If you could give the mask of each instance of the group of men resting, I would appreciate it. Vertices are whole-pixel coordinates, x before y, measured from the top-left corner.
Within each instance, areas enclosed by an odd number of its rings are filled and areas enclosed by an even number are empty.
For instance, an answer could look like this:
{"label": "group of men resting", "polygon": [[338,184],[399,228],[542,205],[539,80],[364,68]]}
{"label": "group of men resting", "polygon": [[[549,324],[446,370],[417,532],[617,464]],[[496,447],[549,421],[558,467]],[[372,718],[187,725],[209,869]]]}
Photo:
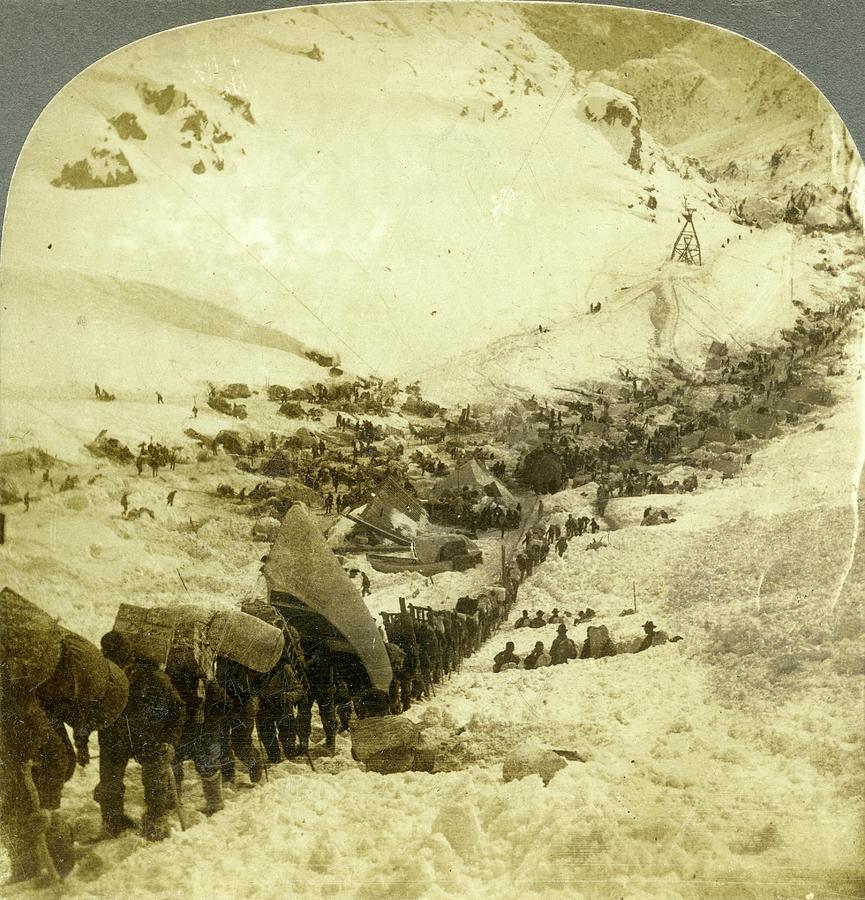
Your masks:
{"label": "group of men resting", "polygon": [[[558,608],[554,608],[550,614],[549,618],[545,618],[545,613],[539,610],[532,618],[527,610],[523,610],[521,615],[514,624],[515,629],[524,627],[539,628],[551,624],[559,624],[565,622],[572,617],[570,611],[564,611],[560,616]],[[578,625],[590,620],[597,614],[590,606],[587,610],[579,610],[572,624]]]}
{"label": "group of men resting", "polygon": [[[547,653],[543,641],[537,641],[533,649],[522,659],[514,653],[515,645],[512,641],[507,642],[504,650],[495,655],[493,662],[493,672],[497,673],[511,669],[522,668],[526,670],[567,663],[571,659],[589,659],[616,655],[623,652],[637,653],[668,642],[672,643],[682,640],[681,636],[670,637],[664,632],[658,631],[651,620],[643,624],[644,636],[639,643],[629,642],[618,645],[613,641],[606,626],[589,627],[586,638],[579,652],[574,641],[568,637],[567,626],[557,617],[555,609],[546,624],[558,621],[557,635]],[[596,611],[589,608],[573,621],[575,625],[593,619]],[[524,627],[518,624],[528,617],[526,610],[514,627]],[[544,616],[539,611],[531,623]],[[541,627],[530,623],[528,627]]]}
{"label": "group of men resting", "polygon": [[514,643],[510,641],[506,643],[505,650],[498,653],[494,658],[493,672],[499,672],[519,668],[521,664],[523,669],[534,669],[552,665],[560,665],[578,657],[576,645],[572,639],[567,636],[567,626],[563,623],[558,626],[557,637],[553,640],[548,653],[542,641],[537,641],[532,651],[522,659],[514,653]]}

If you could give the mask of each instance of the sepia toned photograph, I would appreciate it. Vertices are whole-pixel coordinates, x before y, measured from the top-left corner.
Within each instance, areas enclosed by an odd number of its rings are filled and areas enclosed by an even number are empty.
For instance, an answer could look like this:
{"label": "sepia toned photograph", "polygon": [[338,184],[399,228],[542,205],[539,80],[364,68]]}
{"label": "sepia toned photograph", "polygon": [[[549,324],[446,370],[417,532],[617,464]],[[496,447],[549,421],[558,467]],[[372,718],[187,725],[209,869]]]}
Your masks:
{"label": "sepia toned photograph", "polygon": [[865,441],[865,170],[851,134],[821,90],[772,50],[716,26],[657,12],[588,4],[466,1],[337,3],[229,16],[154,34],[107,55],[72,79],[43,110],[22,148],[8,193],[0,265],[0,896],[20,898],[586,898],[590,900],[851,900],[865,897],[865,558],[860,529]]}

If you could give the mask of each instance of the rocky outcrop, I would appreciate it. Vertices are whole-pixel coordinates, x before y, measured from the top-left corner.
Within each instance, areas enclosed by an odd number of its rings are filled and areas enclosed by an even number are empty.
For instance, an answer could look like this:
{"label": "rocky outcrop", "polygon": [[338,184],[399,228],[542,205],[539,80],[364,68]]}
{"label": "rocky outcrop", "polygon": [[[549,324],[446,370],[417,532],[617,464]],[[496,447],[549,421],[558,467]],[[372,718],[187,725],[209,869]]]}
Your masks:
{"label": "rocky outcrop", "polygon": [[849,191],[826,185],[818,187],[811,183],[806,183],[792,193],[788,201],[784,221],[801,225],[810,230],[839,231],[850,229],[856,225],[855,213],[851,205]]}
{"label": "rocky outcrop", "polygon": [[637,102],[633,97],[599,82],[590,83],[578,101],[578,112],[588,121],[596,124],[603,135],[622,156],[625,162],[633,168],[639,171],[642,167],[641,153],[642,147],[641,118]]}
{"label": "rocky outcrop", "polygon": [[734,210],[733,218],[744,224],[754,227],[767,228],[784,221],[785,215],[785,208],[783,204],[773,199],[758,197],[744,199]]}
{"label": "rocky outcrop", "polygon": [[[138,178],[124,151],[122,142],[152,140],[151,156],[159,148],[174,145],[188,152],[189,167],[195,175],[203,175],[209,170],[224,171],[227,149],[235,140],[235,129],[224,128],[217,116],[221,113],[232,117],[241,129],[255,122],[249,101],[238,95],[223,91],[220,96],[227,106],[208,111],[193,100],[189,94],[172,84],[161,86],[145,82],[136,85],[135,90],[141,105],[139,111],[128,109],[107,119],[105,133],[95,136],[93,148],[87,156],[64,165],[60,174],[50,182],[57,188],[84,189],[124,186],[135,183]],[[239,146],[237,152],[244,153]]]}
{"label": "rocky outcrop", "polygon": [[536,775],[540,777],[546,786],[559,770],[566,768],[567,764],[564,759],[553,751],[539,747],[528,746],[515,749],[509,752],[505,758],[502,767],[503,782],[518,780]]}
{"label": "rocky outcrop", "polygon": [[[196,155],[190,165],[193,174],[202,175],[209,169],[220,171],[224,170],[225,158],[221,145],[226,145],[234,139],[234,134],[222,127],[221,123],[190,98],[188,94],[171,84],[161,88],[145,83],[136,87],[144,105],[158,115],[163,116],[176,123],[180,139],[180,147]],[[247,122],[254,122],[248,102],[241,97],[223,92],[221,96],[233,111],[238,111]]]}
{"label": "rocky outcrop", "polygon": [[90,152],[89,156],[63,166],[61,173],[50,182],[54,187],[77,190],[83,189],[112,188],[135,183],[138,179],[123,151],[113,152],[103,148],[98,150],[94,148]]}
{"label": "rocky outcrop", "polygon": [[250,101],[249,101],[238,95],[233,94],[223,90],[220,95],[224,101],[228,104],[232,111],[237,113],[246,121],[251,124],[255,124],[255,120],[251,111]]}
{"label": "rocky outcrop", "polygon": [[124,140],[130,139],[142,141],[146,140],[147,135],[138,122],[136,113],[125,112],[116,116],[109,120],[120,138]]}

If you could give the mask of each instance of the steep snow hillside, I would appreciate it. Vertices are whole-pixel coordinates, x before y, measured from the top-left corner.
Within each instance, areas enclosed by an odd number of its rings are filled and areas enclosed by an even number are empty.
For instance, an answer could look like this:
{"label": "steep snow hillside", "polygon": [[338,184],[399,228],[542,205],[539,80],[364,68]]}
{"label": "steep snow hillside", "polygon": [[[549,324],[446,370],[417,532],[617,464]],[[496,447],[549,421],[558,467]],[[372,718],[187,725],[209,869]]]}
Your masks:
{"label": "steep snow hillside", "polygon": [[[644,279],[669,255],[683,194],[698,204],[703,227],[720,234],[725,217],[714,189],[651,139],[629,94],[595,83],[576,89],[569,64],[526,30],[518,7],[408,6],[282,12],[207,25],[207,39],[198,41],[196,26],[144,40],[98,63],[63,90],[42,115],[23,153],[10,197],[3,266],[61,268],[66,286],[82,285],[81,272],[93,277],[83,290],[91,303],[121,290],[131,305],[148,302],[131,282],[196,296],[317,348],[339,353],[347,369],[408,375],[442,357],[481,348],[514,332],[582,312],[603,271]],[[45,372],[80,372],[83,385],[120,376],[116,357],[127,333],[118,318],[110,342],[84,329],[72,344],[55,328],[24,335],[29,354],[53,360]],[[53,295],[26,288],[29,275],[3,284],[10,343],[25,320],[52,320]],[[147,366],[162,366],[169,386],[177,355],[170,357],[155,340]],[[67,290],[70,311],[76,301],[76,289]],[[182,383],[199,377],[193,364]]]}
{"label": "steep snow hillside", "polygon": [[[663,257],[651,260],[635,246],[628,255],[609,258],[607,273],[594,281],[586,304],[540,328],[536,326],[497,340],[481,350],[467,352],[419,373],[430,397],[492,400],[503,395],[545,394],[553,386],[569,386],[579,379],[617,380],[621,368],[644,374],[671,359],[689,368],[699,368],[713,339],[744,347],[752,342],[769,343],[779,338],[780,329],[793,326],[798,311],[792,301],[808,298],[813,271],[806,260],[799,258],[791,226],[780,225],[765,231],[734,223],[728,217],[694,216],[703,251],[703,266],[695,267]],[[590,313],[588,302],[602,304],[599,313]]]}
{"label": "steep snow hillside", "polygon": [[[26,387],[31,395],[62,392],[103,379],[110,385],[128,392],[159,383],[167,368],[180,368],[178,376],[166,378],[171,385],[177,378],[190,389],[216,377],[235,381],[285,377],[320,378],[322,368],[304,357],[307,348],[284,333],[252,321],[219,304],[160,286],[68,271],[60,277],[49,269],[4,267],[0,277],[3,291],[28,299],[7,309],[1,342],[5,388]],[[53,341],[66,352],[38,358],[43,341]],[[135,334],[135,346],[125,344]]]}

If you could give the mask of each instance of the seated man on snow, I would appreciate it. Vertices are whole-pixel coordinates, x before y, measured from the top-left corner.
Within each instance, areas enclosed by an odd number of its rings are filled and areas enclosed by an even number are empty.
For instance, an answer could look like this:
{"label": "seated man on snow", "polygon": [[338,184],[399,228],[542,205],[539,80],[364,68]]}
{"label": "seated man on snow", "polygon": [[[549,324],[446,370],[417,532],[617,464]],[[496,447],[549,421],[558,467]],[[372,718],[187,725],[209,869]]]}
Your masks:
{"label": "seated man on snow", "polygon": [[534,617],[528,622],[528,627],[534,628],[538,628],[543,627],[547,624],[545,620],[543,611],[538,611]]}
{"label": "seated man on snow", "polygon": [[528,627],[531,620],[527,610],[523,610],[522,615],[518,618],[514,624],[514,628]]}
{"label": "seated man on snow", "polygon": [[616,655],[617,651],[616,646],[610,637],[609,632],[606,626],[601,625],[599,626],[589,626],[587,630],[587,637],[583,644],[580,656],[581,659],[593,658],[594,659]]}
{"label": "seated man on snow", "polygon": [[520,658],[514,654],[514,642],[508,641],[504,650],[495,655],[494,659],[493,672],[496,673],[510,669],[514,669],[518,667],[520,663]]}
{"label": "seated man on snow", "polygon": [[650,620],[643,624],[645,636],[635,652],[640,652],[669,642],[672,643],[684,640],[680,634],[670,638],[666,632],[656,630],[654,623]]}
{"label": "seated man on snow", "polygon": [[551,656],[545,651],[543,642],[537,641],[533,650],[527,655],[524,661],[524,668],[528,670],[549,666],[551,663]]}

